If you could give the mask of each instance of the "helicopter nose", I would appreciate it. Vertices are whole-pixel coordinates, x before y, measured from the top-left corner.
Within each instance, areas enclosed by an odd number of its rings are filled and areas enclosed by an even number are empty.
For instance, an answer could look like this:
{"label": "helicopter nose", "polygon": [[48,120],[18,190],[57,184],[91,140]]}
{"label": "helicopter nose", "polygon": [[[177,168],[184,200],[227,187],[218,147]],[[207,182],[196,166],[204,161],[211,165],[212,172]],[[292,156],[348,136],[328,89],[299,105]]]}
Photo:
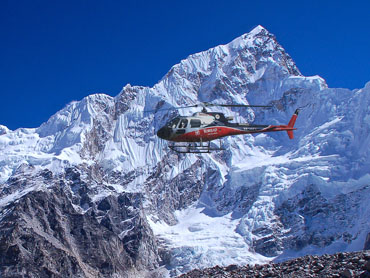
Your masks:
{"label": "helicopter nose", "polygon": [[167,140],[169,139],[171,133],[171,129],[167,127],[163,127],[159,129],[157,133],[157,136],[162,139]]}

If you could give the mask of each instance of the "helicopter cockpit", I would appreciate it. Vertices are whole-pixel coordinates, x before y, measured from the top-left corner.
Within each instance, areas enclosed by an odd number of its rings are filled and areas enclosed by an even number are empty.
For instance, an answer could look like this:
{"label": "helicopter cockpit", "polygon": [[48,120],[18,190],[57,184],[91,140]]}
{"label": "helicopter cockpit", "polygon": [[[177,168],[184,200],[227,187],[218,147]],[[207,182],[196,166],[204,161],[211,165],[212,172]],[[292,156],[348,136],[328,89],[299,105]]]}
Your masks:
{"label": "helicopter cockpit", "polygon": [[176,128],[180,120],[180,117],[177,117],[167,122],[166,126],[170,128]]}
{"label": "helicopter cockpit", "polygon": [[198,117],[194,118],[190,117],[178,117],[174,119],[173,119],[166,124],[166,127],[174,129],[178,128],[179,129],[191,128],[192,129],[201,127],[201,121]]}
{"label": "helicopter cockpit", "polygon": [[171,138],[171,134],[183,134],[188,129],[195,129],[200,127],[201,125],[201,121],[199,118],[195,118],[183,117],[179,116],[167,122],[165,126],[158,130],[157,134],[160,138],[165,139]]}

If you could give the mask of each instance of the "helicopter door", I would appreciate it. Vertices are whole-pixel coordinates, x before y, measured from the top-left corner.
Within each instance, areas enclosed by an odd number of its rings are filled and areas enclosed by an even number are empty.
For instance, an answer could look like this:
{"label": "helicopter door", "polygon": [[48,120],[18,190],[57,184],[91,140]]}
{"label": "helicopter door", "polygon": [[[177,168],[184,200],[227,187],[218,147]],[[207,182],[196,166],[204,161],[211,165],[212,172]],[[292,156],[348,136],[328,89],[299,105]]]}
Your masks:
{"label": "helicopter door", "polygon": [[186,119],[182,119],[179,124],[178,126],[178,130],[177,128],[176,134],[184,134],[185,132],[185,128],[186,128],[188,124],[188,120]]}
{"label": "helicopter door", "polygon": [[190,123],[191,128],[197,128],[201,126],[201,121],[198,119],[192,119],[191,118]]}

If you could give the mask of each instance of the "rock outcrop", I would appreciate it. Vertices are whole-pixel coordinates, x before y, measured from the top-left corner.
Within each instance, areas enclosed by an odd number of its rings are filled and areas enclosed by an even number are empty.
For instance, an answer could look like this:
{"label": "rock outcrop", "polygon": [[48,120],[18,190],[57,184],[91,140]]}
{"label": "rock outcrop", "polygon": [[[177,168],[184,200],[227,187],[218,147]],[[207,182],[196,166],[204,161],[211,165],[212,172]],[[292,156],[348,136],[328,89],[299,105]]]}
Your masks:
{"label": "rock outcrop", "polygon": [[[40,177],[49,187],[32,191],[2,209],[0,228],[0,269],[1,277],[137,277],[142,277],[149,271],[158,267],[159,256],[153,234],[146,220],[142,206],[142,195],[133,193],[103,196],[95,202],[89,197],[89,185],[80,178],[80,172],[76,169],[67,169],[67,173],[62,176],[54,177],[50,171],[44,171],[39,175],[30,178],[26,183],[39,182]],[[14,180],[12,186],[16,187],[20,181]]]}
{"label": "rock outcrop", "polygon": [[353,253],[338,253],[333,255],[313,256],[307,256],[277,264],[273,263],[262,265],[247,266],[241,267],[236,265],[232,265],[225,267],[215,267],[202,270],[194,270],[186,274],[178,276],[178,278],[212,278],[216,277],[229,278],[259,278],[263,277],[310,278],[332,278],[336,277],[349,278],[366,278],[370,277],[370,252],[355,252]]}

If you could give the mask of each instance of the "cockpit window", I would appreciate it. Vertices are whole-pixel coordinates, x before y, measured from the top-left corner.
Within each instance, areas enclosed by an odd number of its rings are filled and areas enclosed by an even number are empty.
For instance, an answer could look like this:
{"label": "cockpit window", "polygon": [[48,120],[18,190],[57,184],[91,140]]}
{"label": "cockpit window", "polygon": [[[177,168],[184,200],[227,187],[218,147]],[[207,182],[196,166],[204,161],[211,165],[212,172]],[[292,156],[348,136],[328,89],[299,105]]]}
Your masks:
{"label": "cockpit window", "polygon": [[180,119],[181,118],[176,118],[172,119],[172,120],[168,122],[167,126],[172,128],[176,128],[177,125]]}
{"label": "cockpit window", "polygon": [[188,123],[188,120],[186,119],[182,119],[180,123],[178,128],[186,128]]}

